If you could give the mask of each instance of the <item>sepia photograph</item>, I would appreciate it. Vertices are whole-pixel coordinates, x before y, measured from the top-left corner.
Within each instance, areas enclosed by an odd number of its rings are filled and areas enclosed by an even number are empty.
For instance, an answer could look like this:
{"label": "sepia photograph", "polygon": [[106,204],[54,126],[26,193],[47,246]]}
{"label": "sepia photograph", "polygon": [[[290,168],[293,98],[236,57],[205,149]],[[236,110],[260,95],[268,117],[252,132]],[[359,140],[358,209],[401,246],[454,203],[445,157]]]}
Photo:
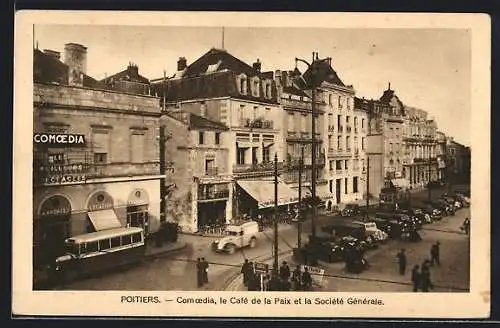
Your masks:
{"label": "sepia photograph", "polygon": [[[35,293],[73,295],[88,292],[114,293],[116,306],[134,303],[174,303],[178,306],[233,305],[261,307],[288,305],[289,315],[298,315],[292,307],[303,294],[320,313],[323,306],[372,307],[385,306],[384,293],[412,297],[471,295],[473,282],[484,278],[490,267],[474,254],[489,249],[489,217],[489,185],[473,186],[490,173],[488,161],[489,144],[479,142],[471,122],[489,122],[489,94],[478,109],[474,61],[479,56],[473,42],[473,29],[464,24],[466,17],[457,18],[459,26],[354,26],[293,24],[277,13],[285,25],[247,24],[263,14],[255,14],[237,25],[230,18],[203,20],[186,19],[187,25],[142,20],[142,24],[120,23],[117,15],[106,21],[106,12],[86,24],[61,13],[64,22],[54,19],[28,20],[23,31],[23,58],[25,86],[22,109],[15,105],[16,124],[23,124],[23,147],[15,143],[14,150],[30,173],[19,186],[32,205],[14,225],[14,239],[22,238],[25,257],[19,258],[32,281],[23,282]],[[480,263],[474,279],[471,263]],[[223,292],[236,292],[235,297],[222,298]],[[370,15],[357,14],[360,23]]]}

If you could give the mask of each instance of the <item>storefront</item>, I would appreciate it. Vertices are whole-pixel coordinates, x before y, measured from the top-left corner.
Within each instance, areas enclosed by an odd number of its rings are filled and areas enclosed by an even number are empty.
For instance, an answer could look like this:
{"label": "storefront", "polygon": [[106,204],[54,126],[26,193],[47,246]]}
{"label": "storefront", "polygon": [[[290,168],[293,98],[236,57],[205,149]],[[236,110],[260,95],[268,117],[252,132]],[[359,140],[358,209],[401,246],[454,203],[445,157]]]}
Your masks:
{"label": "storefront", "polygon": [[33,257],[35,266],[48,264],[52,262],[55,257],[61,254],[64,250],[64,241],[69,235],[69,229],[71,214],[71,205],[69,201],[65,196],[59,195],[54,195],[49,197],[42,202],[36,218],[34,222],[34,229],[33,233],[34,239],[33,250],[34,252]]}
{"label": "storefront", "polygon": [[138,227],[143,228],[146,236],[150,234],[149,215],[149,199],[148,194],[145,190],[139,189],[134,189],[130,194],[127,201],[127,211],[126,216],[127,220],[126,222],[127,226]]}
{"label": "storefront", "polygon": [[229,198],[229,189],[230,183],[203,183],[198,185],[197,211],[198,215],[197,225],[198,231],[203,231],[208,229],[222,227],[227,223],[227,205]]}
{"label": "storefront", "polygon": [[114,207],[114,200],[107,192],[103,191],[97,191],[91,195],[87,203],[87,215],[89,220],[87,222],[87,232],[93,232],[116,228],[121,227],[122,225],[115,212]]}

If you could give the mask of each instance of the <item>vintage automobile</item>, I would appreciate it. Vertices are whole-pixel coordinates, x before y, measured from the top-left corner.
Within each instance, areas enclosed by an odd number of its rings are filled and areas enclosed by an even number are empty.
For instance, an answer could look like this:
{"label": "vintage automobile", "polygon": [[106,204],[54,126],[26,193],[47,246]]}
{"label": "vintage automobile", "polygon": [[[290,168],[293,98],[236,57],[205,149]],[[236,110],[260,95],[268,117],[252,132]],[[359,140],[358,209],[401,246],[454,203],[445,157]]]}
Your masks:
{"label": "vintage automobile", "polygon": [[[375,214],[375,221],[381,229],[387,229],[386,233],[387,232],[390,238],[394,238],[407,239],[416,229],[415,225],[407,215],[389,212],[379,212]],[[385,220],[386,224],[383,224]]]}
{"label": "vintage automobile", "polygon": [[361,214],[361,210],[358,204],[346,204],[344,208],[341,212],[341,216],[346,217],[350,217],[355,216]]}
{"label": "vintage automobile", "polygon": [[236,225],[227,225],[225,233],[227,234],[222,238],[214,241],[212,245],[212,249],[217,252],[225,252],[231,254],[233,254],[236,250],[247,246],[251,248],[255,247],[257,242],[257,236],[259,232],[259,224],[255,221],[249,221]]}
{"label": "vintage automobile", "polygon": [[[379,243],[384,237],[379,233],[373,229],[373,222],[371,226],[369,223],[360,222],[356,222],[352,220],[346,219],[337,219],[329,224],[321,227],[321,230],[334,236],[339,238],[346,237],[353,237],[360,241],[364,241],[367,248],[373,248],[377,247]],[[368,225],[369,229],[367,229],[367,223]],[[376,233],[379,236],[375,236]],[[376,223],[375,228],[376,230]]]}
{"label": "vintage automobile", "polygon": [[441,199],[445,201],[449,204],[453,206],[454,206],[455,210],[458,209],[462,208],[462,204],[459,200],[454,198],[455,197],[449,196],[443,196],[445,195],[441,196]]}
{"label": "vintage automobile", "polygon": [[409,213],[417,217],[421,220],[422,224],[425,224],[432,223],[432,219],[430,214],[426,213],[422,208],[411,207],[413,208],[408,209]]}
{"label": "vintage automobile", "polygon": [[407,216],[414,226],[416,230],[420,230],[421,229],[423,224],[423,220],[419,217],[413,213],[413,211],[406,209],[400,209],[396,211],[395,212],[395,213],[402,214],[405,216]]}
{"label": "vintage automobile", "polygon": [[308,254],[313,254],[319,258],[319,259],[330,263],[344,260],[344,245],[340,245],[337,241],[335,237],[325,233],[321,234],[321,233],[315,236],[309,235],[309,241],[304,250]]}
{"label": "vintage automobile", "polygon": [[436,209],[440,211],[442,215],[446,216],[450,215],[450,209],[449,205],[445,202],[440,202],[435,200],[433,201],[429,201],[425,200],[427,201],[423,201],[424,204],[430,206],[434,209]]}

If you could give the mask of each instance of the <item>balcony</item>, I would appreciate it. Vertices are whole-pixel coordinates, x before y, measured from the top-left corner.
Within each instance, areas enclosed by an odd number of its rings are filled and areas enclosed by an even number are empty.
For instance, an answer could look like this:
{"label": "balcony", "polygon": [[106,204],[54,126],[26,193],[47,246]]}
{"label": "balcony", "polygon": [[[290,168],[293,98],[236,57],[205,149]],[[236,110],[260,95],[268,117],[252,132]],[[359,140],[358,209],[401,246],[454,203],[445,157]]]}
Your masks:
{"label": "balcony", "polygon": [[218,175],[218,167],[207,167],[206,170],[205,175],[210,176],[214,176]]}
{"label": "balcony", "polygon": [[273,122],[274,121],[261,119],[254,119],[256,120],[248,119],[244,119],[240,121],[240,126],[243,127],[249,128],[268,129],[273,129]]}
{"label": "balcony", "polygon": [[229,190],[225,189],[227,190],[223,190],[210,192],[205,193],[201,192],[198,193],[198,200],[201,201],[207,200],[224,199],[228,199],[229,197]]}
{"label": "balcony", "polygon": [[[311,138],[311,133],[309,132],[305,132],[287,131],[287,142],[305,142],[309,143],[312,141]],[[321,143],[324,141],[321,139],[321,135],[320,133],[316,133],[316,142]]]}
{"label": "balcony", "polygon": [[[239,164],[233,165],[233,173],[236,174],[241,175],[259,173],[264,173],[273,174],[274,170],[274,162],[270,161],[272,162],[266,162],[254,164]],[[282,162],[278,162],[278,171],[282,171],[284,167],[284,163]]]}
{"label": "balcony", "polygon": [[86,178],[96,178],[119,177],[144,176],[147,175],[160,175],[159,162],[150,162],[148,163],[117,163],[99,164],[95,164],[89,165],[89,172]]}
{"label": "balcony", "polygon": [[351,154],[350,149],[345,150],[341,148],[337,148],[339,149],[329,149],[327,154],[329,158],[336,157],[350,157],[352,156],[352,152]]}
{"label": "balcony", "polygon": [[311,111],[311,102],[309,102],[298,100],[282,98],[281,101],[282,106],[297,109],[301,109]]}

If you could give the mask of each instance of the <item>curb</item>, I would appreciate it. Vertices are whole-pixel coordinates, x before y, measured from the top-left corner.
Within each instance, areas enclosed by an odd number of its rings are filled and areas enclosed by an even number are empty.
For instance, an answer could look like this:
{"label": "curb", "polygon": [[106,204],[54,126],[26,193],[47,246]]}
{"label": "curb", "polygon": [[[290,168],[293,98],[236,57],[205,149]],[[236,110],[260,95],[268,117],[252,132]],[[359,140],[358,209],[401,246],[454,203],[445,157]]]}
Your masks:
{"label": "curb", "polygon": [[144,259],[148,259],[160,257],[173,252],[181,250],[187,247],[188,242],[179,242],[179,245],[170,249],[162,251],[160,251],[156,253],[149,254],[145,254]]}

